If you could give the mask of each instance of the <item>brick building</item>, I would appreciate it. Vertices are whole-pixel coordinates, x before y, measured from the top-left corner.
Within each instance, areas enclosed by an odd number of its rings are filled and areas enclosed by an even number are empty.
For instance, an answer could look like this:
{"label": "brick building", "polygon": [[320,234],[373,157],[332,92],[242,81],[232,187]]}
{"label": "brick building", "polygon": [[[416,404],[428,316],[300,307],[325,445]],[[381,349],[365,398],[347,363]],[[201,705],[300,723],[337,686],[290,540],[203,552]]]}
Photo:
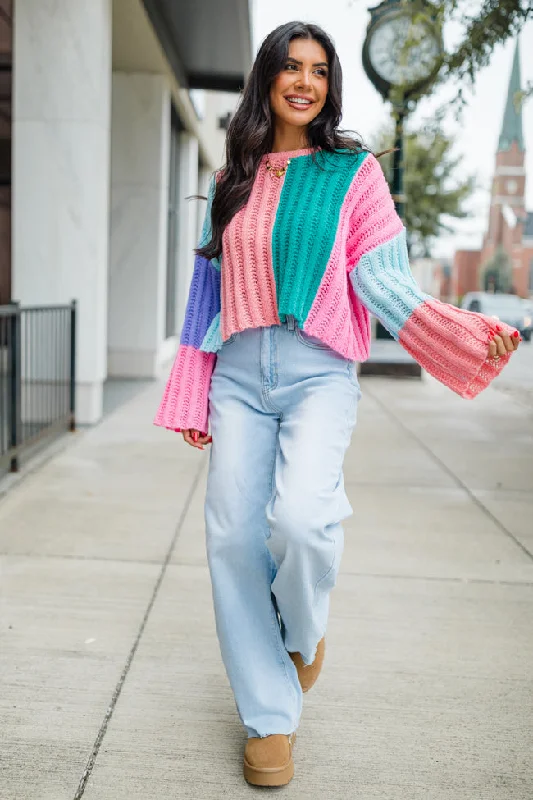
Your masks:
{"label": "brick building", "polygon": [[496,252],[502,248],[507,256],[512,269],[512,291],[525,298],[533,294],[533,213],[525,210],[525,188],[526,178],[522,115],[521,107],[516,105],[516,96],[521,89],[519,45],[517,41],[512,67],[502,125],[496,156],[487,229],[481,250],[459,250],[455,253],[453,269],[454,293],[459,298],[469,291],[490,288],[487,284],[486,267]]}

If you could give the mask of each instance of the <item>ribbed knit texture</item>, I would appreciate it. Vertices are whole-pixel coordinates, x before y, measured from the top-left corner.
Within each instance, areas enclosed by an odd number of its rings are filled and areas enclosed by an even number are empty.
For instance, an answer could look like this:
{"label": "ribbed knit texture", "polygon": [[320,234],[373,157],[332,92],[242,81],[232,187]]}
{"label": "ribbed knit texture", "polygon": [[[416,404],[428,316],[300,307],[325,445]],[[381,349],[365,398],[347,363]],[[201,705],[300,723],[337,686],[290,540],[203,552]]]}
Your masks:
{"label": "ribbed knit texture", "polygon": [[[489,332],[495,320],[443,304],[421,291],[410,272],[404,226],[397,215],[381,168],[372,154],[326,153],[303,150],[292,153],[276,153],[262,159],[248,202],[235,216],[224,232],[221,262],[197,256],[179,350],[154,423],[175,430],[194,428],[208,432],[208,393],[217,351],[232,334],[250,328],[281,324],[290,313],[302,328],[349,360],[366,360],[370,347],[370,311],[374,313],[407,351],[432,375],[466,399],[476,396],[498,374],[509,359],[509,354],[496,361],[488,359]],[[211,237],[211,206],[216,184],[212,179],[200,247]],[[281,168],[291,159],[285,177],[275,178],[266,168],[267,158],[274,167]]]}
{"label": "ribbed knit texture", "polygon": [[294,316],[299,326],[303,328],[327,267],[336,237],[344,201],[354,176],[366,154],[319,154],[299,157],[291,163],[286,175],[272,237],[273,267],[276,281],[278,309],[282,321],[289,314]]}
{"label": "ribbed knit texture", "polygon": [[221,332],[220,328],[221,314],[217,313],[207,331],[201,345],[200,349],[203,351],[216,353],[222,345]]}
{"label": "ribbed knit texture", "polygon": [[364,254],[351,274],[354,290],[367,307],[382,323],[397,341],[399,338],[399,333],[411,315],[429,296],[421,292],[410,271],[407,252],[405,229],[391,240]]}
{"label": "ribbed knit texture", "polygon": [[216,358],[215,354],[202,352],[190,346],[180,345],[158,410],[153,424],[178,432],[185,429],[193,428],[205,433],[208,431],[208,396],[211,378]]}
{"label": "ribbed knit texture", "polygon": [[220,311],[220,274],[207,259],[197,255],[195,259],[195,265],[190,288],[185,320],[181,335],[180,343],[200,349],[205,336],[216,316]]}
{"label": "ribbed knit texture", "polygon": [[403,230],[403,225],[395,210],[394,204],[382,170],[374,156],[368,155],[355,177],[353,189],[354,195],[354,205],[350,215],[346,245],[347,267],[350,271],[364,254],[387,242]]}
{"label": "ribbed knit texture", "polygon": [[[433,299],[423,303],[415,310],[401,331],[400,342],[419,364],[442,383],[466,399],[471,399],[481,392],[501,371],[508,362],[512,354],[508,353],[497,361],[487,358],[489,340],[487,318],[454,307]],[[514,330],[509,326],[499,323],[510,336]]]}
{"label": "ribbed knit texture", "polygon": [[233,218],[224,232],[223,241],[222,302],[222,339],[227,340],[232,333],[255,327],[279,324],[275,281],[272,263],[272,232],[284,180],[272,177],[265,167],[266,158],[262,161],[248,203]]}
{"label": "ribbed knit texture", "polygon": [[367,309],[347,279],[347,271],[351,270],[362,254],[384,242],[402,230],[403,226],[397,215],[380,167],[375,158],[365,153],[358,157],[359,169],[344,199],[332,252],[314,302],[305,324],[305,331],[321,339],[349,359],[363,361],[368,358],[370,351],[370,317]]}
{"label": "ribbed knit texture", "polygon": [[[208,393],[216,357],[205,344],[206,339],[216,338],[216,320],[220,318],[220,263],[196,255],[184,324],[181,335],[180,344],[158,411],[153,423],[177,432],[191,427],[207,433],[208,427]],[[199,246],[206,244],[211,238],[211,208],[215,187],[214,177],[209,186],[207,207]]]}
{"label": "ribbed knit texture", "polygon": [[[348,242],[349,262],[357,262],[350,275],[354,290],[363,303],[418,362],[429,373],[464,398],[474,398],[498,374],[510,358],[510,353],[496,361],[487,360],[490,329],[495,321],[482,315],[470,313],[434,299],[420,290],[410,270],[404,229],[395,212],[389,190],[381,169],[373,157],[369,157],[357,177],[360,181],[361,199],[351,215],[352,232]],[[509,335],[513,332],[510,326],[503,326]]]}

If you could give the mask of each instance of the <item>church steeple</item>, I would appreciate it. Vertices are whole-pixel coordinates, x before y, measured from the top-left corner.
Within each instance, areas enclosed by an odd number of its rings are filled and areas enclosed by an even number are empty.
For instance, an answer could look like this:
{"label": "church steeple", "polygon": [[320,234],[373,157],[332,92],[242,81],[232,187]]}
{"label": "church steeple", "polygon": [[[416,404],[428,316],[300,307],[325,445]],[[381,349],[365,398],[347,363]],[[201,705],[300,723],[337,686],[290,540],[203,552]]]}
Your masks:
{"label": "church steeple", "polygon": [[498,146],[498,151],[510,151],[513,142],[516,142],[519,151],[524,151],[522,116],[522,111],[521,106],[516,106],[517,93],[521,91],[520,60],[519,41],[517,40],[509,83],[507,98]]}

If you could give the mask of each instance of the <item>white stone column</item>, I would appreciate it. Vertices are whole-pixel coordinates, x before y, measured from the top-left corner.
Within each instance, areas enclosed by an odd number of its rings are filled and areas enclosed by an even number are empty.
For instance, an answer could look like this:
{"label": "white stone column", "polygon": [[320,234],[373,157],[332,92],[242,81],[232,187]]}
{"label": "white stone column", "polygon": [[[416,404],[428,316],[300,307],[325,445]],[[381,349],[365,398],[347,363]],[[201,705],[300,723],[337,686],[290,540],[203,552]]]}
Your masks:
{"label": "white stone column", "polygon": [[179,174],[180,216],[179,235],[177,277],[176,285],[178,298],[177,309],[177,331],[181,333],[194,265],[194,251],[198,242],[198,227],[197,223],[198,215],[205,212],[205,201],[193,200],[187,200],[188,197],[198,194],[198,140],[189,133],[183,132],[180,136],[180,161]]}
{"label": "white stone column", "polygon": [[16,3],[14,32],[13,142],[13,297],[23,304],[56,304],[78,299],[77,418],[81,423],[92,423],[100,418],[102,410],[102,386],[106,373],[109,158],[111,56],[111,0],[21,0]]}
{"label": "white stone column", "polygon": [[111,212],[108,329],[108,361],[109,375],[127,377],[156,377],[167,356],[164,345],[165,323],[170,123],[170,91],[167,79],[162,75],[114,73],[112,93],[111,176]]}

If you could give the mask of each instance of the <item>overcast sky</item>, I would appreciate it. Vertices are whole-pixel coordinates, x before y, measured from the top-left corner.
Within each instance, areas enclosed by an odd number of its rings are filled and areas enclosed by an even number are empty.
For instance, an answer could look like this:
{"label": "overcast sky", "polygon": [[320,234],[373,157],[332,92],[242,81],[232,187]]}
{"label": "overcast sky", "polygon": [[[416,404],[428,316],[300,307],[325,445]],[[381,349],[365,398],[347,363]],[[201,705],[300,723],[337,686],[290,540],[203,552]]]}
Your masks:
{"label": "overcast sky", "polygon": [[[254,42],[256,50],[263,38],[278,25],[294,19],[319,23],[335,40],[342,66],[344,78],[344,111],[343,126],[357,131],[368,141],[388,119],[389,109],[370,83],[361,65],[361,51],[369,18],[368,7],[378,4],[363,0],[252,0]],[[480,246],[485,227],[490,195],[490,184],[494,167],[494,158],[501,126],[515,42],[509,41],[495,50],[490,65],[480,72],[460,123],[455,122],[452,113],[446,123],[446,129],[456,134],[456,152],[464,156],[464,171],[476,176],[479,186],[468,205],[473,214],[470,218],[455,223],[456,234],[441,237],[435,248],[435,255],[451,256],[457,247],[475,248]],[[523,107],[524,136],[526,149],[526,167],[529,178],[526,205],[533,212],[533,97]],[[527,54],[533,53],[533,23],[529,22],[521,34],[521,52],[522,84],[533,80],[533,57]],[[450,90],[444,87],[433,97],[422,102],[412,122],[426,117],[450,95]],[[452,28],[444,32],[449,41],[457,33]]]}

